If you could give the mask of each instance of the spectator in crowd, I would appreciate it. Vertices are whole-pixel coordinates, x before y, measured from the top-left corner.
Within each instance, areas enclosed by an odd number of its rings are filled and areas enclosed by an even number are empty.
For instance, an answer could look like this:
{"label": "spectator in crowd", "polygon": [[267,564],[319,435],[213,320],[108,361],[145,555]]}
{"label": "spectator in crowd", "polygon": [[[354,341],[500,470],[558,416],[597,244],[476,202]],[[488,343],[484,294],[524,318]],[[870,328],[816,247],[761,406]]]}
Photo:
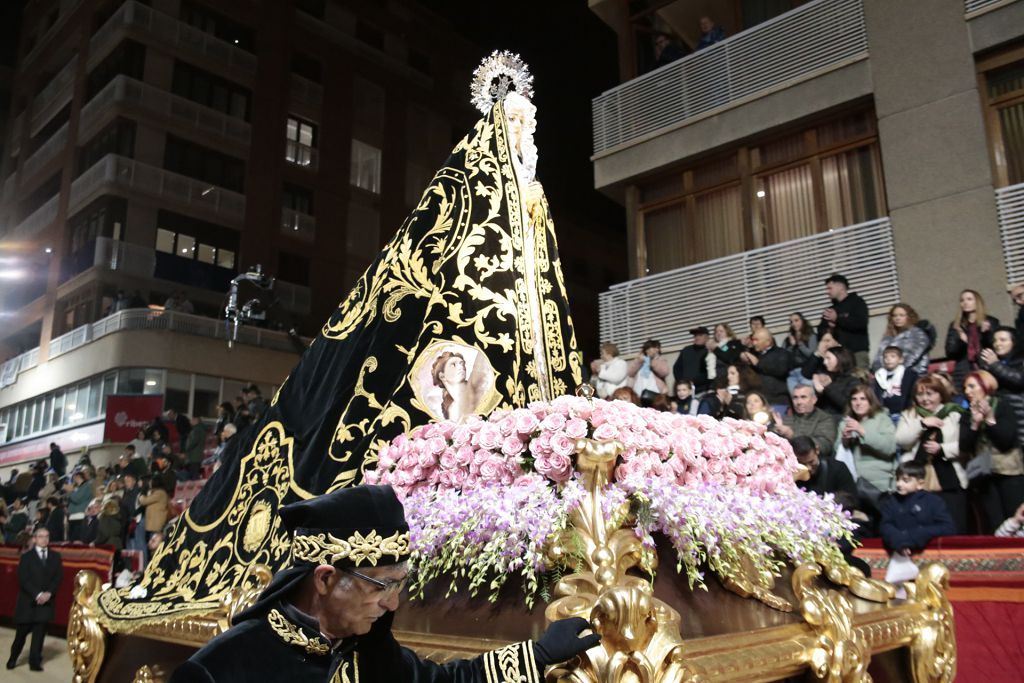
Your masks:
{"label": "spectator in crowd", "polygon": [[169,422],[174,425],[178,435],[179,441],[177,445],[178,449],[183,449],[187,441],[189,433],[192,427],[191,422],[187,416],[178,412],[173,408],[169,408],[165,413],[165,419]]}
{"label": "spectator in crowd", "polygon": [[754,391],[746,395],[744,403],[744,418],[766,427],[770,430],[775,431],[774,412],[766,396],[762,392]]}
{"label": "spectator in crowd", "polygon": [[123,547],[123,531],[124,525],[121,508],[119,501],[113,498],[103,503],[102,510],[99,516],[94,545],[109,545],[114,546],[115,550],[120,551]]}
{"label": "spectator in crowd", "polygon": [[219,436],[219,443],[214,452],[210,457],[203,461],[203,466],[212,466],[214,470],[218,469],[222,461],[222,456],[231,439],[237,432],[237,428],[232,423],[228,423],[224,428]]}
{"label": "spectator in crowd", "polygon": [[799,463],[808,469],[809,476],[807,480],[797,482],[798,486],[804,490],[823,495],[828,493],[835,494],[843,492],[851,496],[856,500],[857,490],[853,477],[845,464],[833,458],[822,458],[819,446],[813,438],[805,435],[800,435],[791,439],[791,445]]}
{"label": "spectator in crowd", "polygon": [[247,398],[247,406],[250,414],[253,421],[259,421],[265,412],[268,405],[262,396],[261,391],[257,385],[251,384],[245,391]]}
{"label": "spectator in crowd", "polygon": [[711,380],[709,380],[707,358],[709,353],[707,346],[709,335],[708,328],[700,326],[689,330],[694,342],[681,350],[673,366],[673,376],[676,381],[687,380],[691,382],[695,392],[699,394],[706,392],[711,387]]}
{"label": "spectator in crowd", "polygon": [[133,447],[133,452],[132,457],[142,460],[144,464],[148,465],[151,455],[153,444],[146,436],[145,430],[139,430],[136,437],[127,445]]}
{"label": "spectator in crowd", "polygon": [[68,521],[62,500],[54,495],[46,499],[45,512],[45,518],[43,522],[43,526],[49,533],[49,538],[54,542],[60,543],[68,540]]}
{"label": "spectator in crowd", "polygon": [[753,350],[741,353],[741,360],[753,368],[760,378],[761,390],[777,410],[784,411],[788,406],[788,397],[786,381],[791,367],[791,357],[789,353],[777,346],[771,333],[765,328],[760,328],[752,334]]}
{"label": "spectator in crowd", "polygon": [[627,379],[627,362],[619,356],[619,349],[615,344],[606,342],[601,345],[601,354],[599,359],[595,359],[591,364],[592,380],[598,397],[607,399],[615,390],[626,385]]}
{"label": "spectator in crowd", "polygon": [[719,323],[714,328],[713,339],[708,340],[706,346],[709,352],[714,354],[714,370],[712,374],[710,366],[708,372],[709,378],[725,376],[727,366],[739,364],[740,355],[744,349],[743,345],[736,337],[730,326],[724,323]]}
{"label": "spectator in crowd", "polygon": [[903,362],[904,354],[902,349],[897,346],[889,346],[881,351],[882,366],[875,372],[872,385],[875,395],[895,422],[902,411],[908,407],[912,401],[913,395],[913,387],[919,376],[915,371],[907,367]]}
{"label": "spectator in crowd", "polygon": [[59,479],[55,473],[50,472],[46,474],[46,482],[42,489],[39,492],[39,500],[44,501],[52,496],[58,495],[58,493],[62,491],[63,486],[66,482],[66,479]]}
{"label": "spectator in crowd", "polygon": [[725,33],[723,29],[715,24],[711,17],[707,16],[702,16],[699,21],[701,35],[695,48],[695,51],[699,51],[725,39]]}
{"label": "spectator in crowd", "polygon": [[726,376],[715,379],[715,390],[705,395],[700,402],[698,409],[698,414],[710,416],[720,420],[729,417],[742,420],[744,413],[745,396],[734,392]]}
{"label": "spectator in crowd", "polygon": [[235,416],[235,409],[231,402],[225,401],[219,405],[217,409],[218,413],[218,418],[214,428],[214,434],[219,438],[225,426],[234,422]]}
{"label": "spectator in crowd", "polygon": [[822,312],[822,317],[818,329],[819,338],[829,331],[837,342],[852,352],[857,367],[868,368],[870,362],[868,328],[868,307],[864,300],[857,293],[849,291],[849,283],[846,277],[837,273],[829,276],[825,281],[826,290],[832,304]]}
{"label": "spectator in crowd", "polygon": [[1012,516],[1005,519],[995,532],[995,536],[1002,537],[1024,537],[1024,504],[1020,505]]}
{"label": "spectator in crowd", "polygon": [[48,623],[54,619],[54,597],[60,585],[63,572],[61,557],[59,553],[49,548],[50,536],[44,527],[35,531],[33,535],[34,547],[21,555],[17,569],[18,589],[14,615],[16,631],[6,666],[8,670],[15,669],[26,640],[31,632],[29,659],[30,671],[43,672],[42,662],[43,646]]}
{"label": "spectator in crowd", "polygon": [[137,478],[145,475],[150,470],[143,459],[138,457],[132,444],[127,444],[118,461],[118,474],[123,475],[130,472],[134,474]]}
{"label": "spectator in crowd", "polygon": [[782,417],[777,411],[773,417],[777,425],[776,429],[779,435],[791,441],[798,436],[806,436],[812,438],[822,458],[831,458],[834,454],[833,447],[837,430],[835,417],[817,407],[817,396],[813,387],[806,385],[797,385],[791,394],[793,407],[793,412]]}
{"label": "spectator in crowd", "polygon": [[653,47],[654,61],[651,70],[656,69],[682,58],[689,54],[688,48],[684,48],[674,37],[665,32],[657,32],[654,34]]}
{"label": "spectator in crowd", "polygon": [[97,499],[92,499],[88,504],[80,531],[79,538],[72,540],[88,545],[94,544],[97,536],[98,530],[100,507],[100,501]]}
{"label": "spectator in crowd", "polygon": [[844,417],[840,419],[835,445],[836,458],[844,462],[853,462],[852,472],[857,482],[860,499],[858,507],[863,510],[873,510],[877,513],[881,495],[892,490],[895,482],[896,456],[895,425],[878,401],[870,387],[861,384],[854,387],[850,395]]}
{"label": "spectator in crowd", "polygon": [[670,404],[671,411],[686,415],[698,415],[699,402],[698,398],[694,396],[693,385],[689,380],[683,379],[675,381],[675,388],[674,397]]}
{"label": "spectator in crowd", "polygon": [[796,384],[808,383],[807,379],[803,377],[802,367],[815,352],[818,342],[817,335],[805,317],[799,311],[790,315],[790,326],[783,347],[791,355],[791,370],[787,380],[787,391],[791,393]]}
{"label": "spectator in crowd", "polygon": [[950,359],[956,361],[953,373],[954,384],[957,390],[961,390],[963,381],[968,372],[979,369],[982,349],[992,348],[994,331],[1000,326],[999,320],[987,314],[984,300],[978,292],[966,288],[960,293],[959,308],[956,316],[948,328],[945,345],[946,356]]}
{"label": "spectator in crowd", "polygon": [[827,412],[839,415],[845,410],[852,390],[860,381],[853,373],[855,361],[852,353],[844,347],[836,346],[825,351],[821,360],[824,372],[808,373],[812,366],[817,364],[817,358],[813,357],[809,359],[802,370],[804,376],[811,379],[813,387],[818,396],[818,405]]}
{"label": "spectator in crowd", "polygon": [[235,418],[233,422],[238,430],[241,431],[250,425],[253,421],[252,416],[246,403],[239,396],[236,400]]}
{"label": "spectator in crowd", "polygon": [[1008,288],[1013,303],[1017,306],[1017,311],[1014,324],[1018,338],[1022,338],[1022,334],[1024,334],[1024,283],[1018,283]]}
{"label": "spectator in crowd", "polygon": [[29,502],[39,500],[39,492],[43,489],[47,482],[45,474],[47,466],[45,461],[40,461],[33,466],[32,471],[32,478],[26,492],[26,496]]}
{"label": "spectator in crowd", "polygon": [[749,333],[742,341],[745,350],[750,350],[753,346],[753,339],[754,333],[758,330],[766,328],[766,322],[764,316],[756,315],[749,318]]}
{"label": "spectator in crowd", "polygon": [[659,341],[651,339],[643,344],[640,354],[627,364],[627,370],[628,384],[642,400],[646,391],[653,394],[662,394],[667,392],[666,379],[671,371],[666,360],[661,355],[661,346]]}
{"label": "spectator in crowd", "polygon": [[4,541],[9,544],[15,544],[17,538],[29,525],[29,518],[26,500],[22,497],[16,497],[13,501],[8,513],[8,518],[4,528]]}
{"label": "spectator in crowd", "polygon": [[908,556],[924,549],[931,540],[940,536],[957,534],[957,530],[945,502],[938,496],[926,490],[926,477],[925,466],[916,462],[903,462],[897,468],[896,494],[885,499],[882,504],[880,530],[884,546],[890,553]]}
{"label": "spectator in crowd", "polygon": [[877,370],[883,366],[883,354],[888,347],[898,347],[902,352],[903,365],[920,376],[926,373],[928,362],[928,353],[934,343],[934,338],[930,338],[923,326],[931,326],[927,321],[921,321],[916,311],[909,304],[899,303],[892,306],[888,314],[886,331],[880,341],[872,369]]}
{"label": "spectator in crowd", "polygon": [[176,486],[177,478],[174,471],[173,461],[173,457],[168,446],[164,446],[164,452],[156,455],[151,466],[153,486],[158,486],[169,493],[173,493]]}
{"label": "spectator in crowd", "polygon": [[56,443],[50,443],[50,449],[49,460],[50,468],[60,477],[65,476],[67,468],[67,457]]}
{"label": "spectator in crowd", "polygon": [[205,456],[205,450],[208,428],[196,415],[191,418],[191,427],[187,441],[184,447],[184,451],[189,480],[194,480],[199,478],[202,462]]}
{"label": "spectator in crowd", "polygon": [[[64,485],[63,490],[67,497],[68,541],[82,541],[82,529],[86,514],[86,509],[94,496],[92,486],[87,479],[84,471],[80,470],[73,474],[71,482]],[[54,541],[58,541],[56,534],[50,533]]]}
{"label": "spectator in crowd", "polygon": [[190,314],[194,313],[194,305],[186,298],[185,293],[181,290],[177,290],[172,293],[171,297],[166,300],[164,306],[164,311],[176,312]]}
{"label": "spectator in crowd", "polygon": [[896,442],[902,453],[901,459],[905,462],[913,461],[925,468],[926,475],[924,489],[937,494],[945,501],[959,534],[967,533],[967,512],[965,490],[967,483],[966,473],[958,461],[959,451],[960,409],[950,401],[950,390],[946,383],[932,375],[927,375],[918,379],[913,390],[914,404],[902,412],[896,430]]}
{"label": "spectator in crowd", "polygon": [[996,396],[998,385],[994,377],[986,370],[970,372],[964,380],[965,397],[970,401],[970,420],[961,424],[959,442],[961,456],[968,459],[967,472],[972,491],[976,496],[987,522],[984,532],[991,533],[1024,502],[1024,460],[1018,441],[1019,426],[1016,413],[1012,405]]}
{"label": "spectator in crowd", "polygon": [[628,386],[624,386],[614,390],[608,400],[623,401],[631,403],[637,406],[641,406],[641,402],[640,398],[634,390]]}
{"label": "spectator in crowd", "polygon": [[144,509],[144,525],[147,541],[154,534],[161,532],[169,517],[170,494],[159,479],[154,477],[148,490],[143,489],[138,498],[138,505]]}
{"label": "spectator in crowd", "polygon": [[1018,338],[1014,327],[1001,326],[993,333],[993,349],[982,349],[980,363],[983,369],[991,373],[999,384],[998,395],[1000,399],[1013,407],[1018,425],[1017,445],[1024,447],[1024,359],[1018,353],[1017,348]]}

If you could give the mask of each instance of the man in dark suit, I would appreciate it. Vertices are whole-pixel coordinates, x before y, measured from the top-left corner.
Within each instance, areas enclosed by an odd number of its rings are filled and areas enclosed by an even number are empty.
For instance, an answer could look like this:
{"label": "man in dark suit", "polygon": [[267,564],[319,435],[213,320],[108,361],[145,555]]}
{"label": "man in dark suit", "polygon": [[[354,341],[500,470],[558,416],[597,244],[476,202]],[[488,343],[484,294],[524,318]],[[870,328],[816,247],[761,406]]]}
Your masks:
{"label": "man in dark suit", "polygon": [[30,670],[42,671],[42,649],[47,625],[54,617],[55,594],[60,584],[62,576],[62,562],[60,554],[47,548],[50,536],[47,528],[38,528],[34,534],[34,546],[21,556],[18,568],[19,590],[16,603],[14,618],[16,632],[6,669],[14,669],[30,631],[32,636],[29,657]]}

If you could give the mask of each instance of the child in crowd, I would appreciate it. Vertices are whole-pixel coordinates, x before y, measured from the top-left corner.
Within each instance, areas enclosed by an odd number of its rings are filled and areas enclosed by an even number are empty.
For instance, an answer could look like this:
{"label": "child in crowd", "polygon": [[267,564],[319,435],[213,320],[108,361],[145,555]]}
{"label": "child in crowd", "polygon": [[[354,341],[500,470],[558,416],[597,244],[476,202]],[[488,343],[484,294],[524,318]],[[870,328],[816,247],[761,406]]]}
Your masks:
{"label": "child in crowd", "polygon": [[880,530],[884,545],[890,553],[908,556],[923,549],[934,537],[956,534],[956,529],[946,504],[939,496],[924,490],[925,468],[923,464],[911,461],[903,463],[897,468],[896,494],[885,499],[882,504]]}
{"label": "child in crowd", "polygon": [[884,349],[882,357],[882,366],[875,372],[873,382],[873,389],[880,402],[886,409],[894,421],[898,421],[899,414],[912,403],[913,393],[912,388],[919,375],[903,365],[903,350],[896,346],[889,346]]}
{"label": "child in crowd", "polygon": [[1002,537],[1024,537],[1024,504],[1021,504],[1017,509],[1014,515],[1006,519],[998,528],[995,532],[995,536]]}

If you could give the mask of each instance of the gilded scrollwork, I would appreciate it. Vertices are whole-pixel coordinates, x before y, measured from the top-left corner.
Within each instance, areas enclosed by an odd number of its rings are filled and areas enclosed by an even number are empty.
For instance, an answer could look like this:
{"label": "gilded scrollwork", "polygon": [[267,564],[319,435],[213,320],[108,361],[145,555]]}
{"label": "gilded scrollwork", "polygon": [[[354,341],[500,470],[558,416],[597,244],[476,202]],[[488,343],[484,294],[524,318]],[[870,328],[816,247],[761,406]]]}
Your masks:
{"label": "gilded scrollwork", "polygon": [[792,577],[793,591],[797,598],[801,614],[816,634],[815,642],[806,652],[806,658],[812,672],[818,679],[831,683],[870,683],[871,678],[867,671],[871,652],[855,628],[853,606],[845,596],[836,591],[818,586],[816,580],[821,574],[821,569],[816,565],[806,564],[795,568]]}
{"label": "gilded scrollwork", "polygon": [[95,608],[95,599],[101,588],[100,578],[95,572],[83,570],[76,574],[73,601],[69,616],[67,636],[67,645],[72,666],[72,683],[92,683],[97,680],[106,650],[106,635],[100,624]]}
{"label": "gilded scrollwork", "polygon": [[930,563],[922,568],[921,572],[914,582],[906,585],[909,602],[918,604],[924,608],[923,619],[919,623],[911,645],[911,656],[915,683],[948,683],[956,679],[957,657],[953,608],[947,596],[950,574],[946,567],[937,563]]}

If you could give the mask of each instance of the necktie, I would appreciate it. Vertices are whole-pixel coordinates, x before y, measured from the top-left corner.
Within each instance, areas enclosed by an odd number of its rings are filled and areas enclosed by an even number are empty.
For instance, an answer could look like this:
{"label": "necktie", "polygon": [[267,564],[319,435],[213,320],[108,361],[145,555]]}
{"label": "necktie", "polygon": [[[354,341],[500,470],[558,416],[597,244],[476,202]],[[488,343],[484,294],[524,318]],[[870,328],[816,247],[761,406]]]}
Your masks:
{"label": "necktie", "polygon": [[41,552],[41,559],[45,564],[47,557],[47,552],[44,548]]}

